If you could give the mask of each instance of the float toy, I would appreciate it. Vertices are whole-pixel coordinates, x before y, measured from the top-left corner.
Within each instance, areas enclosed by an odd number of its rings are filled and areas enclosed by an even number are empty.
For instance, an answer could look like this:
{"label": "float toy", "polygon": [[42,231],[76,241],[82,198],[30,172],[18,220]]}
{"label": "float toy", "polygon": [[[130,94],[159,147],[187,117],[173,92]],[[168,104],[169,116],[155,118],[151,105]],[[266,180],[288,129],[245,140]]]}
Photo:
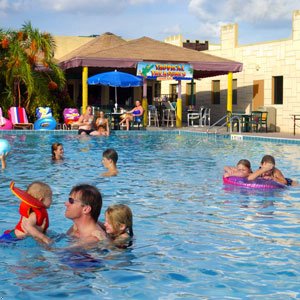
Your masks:
{"label": "float toy", "polygon": [[25,191],[22,190],[16,187],[15,188],[15,183],[12,181],[10,184],[10,188],[13,194],[18,197],[21,201],[19,212],[21,216],[20,222],[16,225],[15,229],[17,229],[23,232],[23,230],[21,226],[22,218],[24,217],[28,218],[31,212],[35,212],[37,220],[36,225],[40,227],[43,223],[45,219],[46,220],[44,232],[49,226],[49,222],[48,213],[46,208],[43,203]]}
{"label": "float toy", "polygon": [[8,154],[11,150],[11,147],[8,141],[4,139],[0,139],[0,155],[4,155]]}
{"label": "float toy", "polygon": [[63,112],[64,122],[66,125],[70,125],[75,122],[79,120],[80,116],[80,115],[77,108],[65,108]]}
{"label": "float toy", "polygon": [[52,117],[52,113],[51,108],[47,107],[38,107],[36,110],[36,115],[38,119],[34,124],[34,129],[37,130],[53,130],[55,129],[57,124],[55,119]]}
{"label": "float toy", "polygon": [[13,127],[12,122],[9,120],[3,117],[2,113],[2,109],[0,106],[0,130],[11,130]]}
{"label": "float toy", "polygon": [[249,181],[247,178],[231,176],[229,177],[223,177],[223,183],[226,184],[238,186],[247,188],[258,189],[278,189],[285,188],[286,186],[273,180],[269,180],[261,178],[257,178],[254,180]]}

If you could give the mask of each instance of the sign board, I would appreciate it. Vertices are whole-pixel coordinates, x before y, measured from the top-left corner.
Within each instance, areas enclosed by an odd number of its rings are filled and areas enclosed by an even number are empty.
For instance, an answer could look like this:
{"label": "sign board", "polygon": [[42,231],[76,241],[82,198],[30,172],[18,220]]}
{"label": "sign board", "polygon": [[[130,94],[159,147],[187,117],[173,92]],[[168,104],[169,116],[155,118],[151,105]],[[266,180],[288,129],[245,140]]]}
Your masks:
{"label": "sign board", "polygon": [[149,79],[166,80],[191,80],[193,77],[193,69],[190,64],[178,63],[176,64],[172,63],[150,62],[139,62],[137,68],[137,76],[141,76]]}

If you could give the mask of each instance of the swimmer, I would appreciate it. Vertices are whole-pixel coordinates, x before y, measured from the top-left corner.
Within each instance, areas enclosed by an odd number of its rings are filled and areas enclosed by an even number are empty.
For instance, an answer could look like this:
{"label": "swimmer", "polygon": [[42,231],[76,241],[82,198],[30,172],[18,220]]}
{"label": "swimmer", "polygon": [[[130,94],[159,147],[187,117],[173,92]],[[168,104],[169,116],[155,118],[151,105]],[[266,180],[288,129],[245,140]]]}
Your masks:
{"label": "swimmer", "polygon": [[108,177],[115,176],[119,173],[117,167],[118,156],[117,152],[113,149],[108,149],[103,152],[102,163],[103,165],[108,171],[101,174],[101,176]]}
{"label": "swimmer", "polygon": [[265,155],[262,159],[261,161],[260,168],[256,171],[249,175],[248,179],[250,180],[254,180],[259,177],[269,180],[273,180],[277,182],[288,186],[293,186],[298,184],[290,178],[285,178],[281,171],[275,167],[275,160],[273,156],[269,155]]}
{"label": "swimmer", "polygon": [[2,169],[6,169],[6,158],[8,154],[9,153],[5,153],[5,154],[0,155],[1,165]]}
{"label": "swimmer", "polygon": [[60,143],[53,143],[52,146],[52,160],[63,160],[64,150],[63,145]]}
{"label": "swimmer", "polygon": [[[52,240],[46,236],[45,233],[49,225],[49,220],[47,210],[51,206],[52,202],[52,191],[49,185],[45,183],[37,181],[33,181],[28,187],[26,192],[19,189],[15,187],[13,181],[11,184],[11,188],[14,194],[21,199],[20,209],[19,210],[21,217],[19,221],[14,230],[6,230],[0,238],[6,240],[22,239],[28,236],[31,236],[36,239],[44,243],[49,244]],[[32,205],[28,199],[31,195],[40,207],[36,207],[36,203]]]}
{"label": "swimmer", "polygon": [[122,204],[117,204],[109,206],[105,213],[105,221],[104,226],[106,230],[107,235],[115,245],[120,246],[124,246],[124,243],[128,242],[133,236],[133,229],[132,212],[130,208],[126,205]]}
{"label": "swimmer", "polygon": [[245,159],[241,159],[237,164],[237,166],[235,167],[225,166],[224,169],[224,178],[232,176],[239,177],[247,178],[252,172],[251,168],[251,164],[249,160]]}

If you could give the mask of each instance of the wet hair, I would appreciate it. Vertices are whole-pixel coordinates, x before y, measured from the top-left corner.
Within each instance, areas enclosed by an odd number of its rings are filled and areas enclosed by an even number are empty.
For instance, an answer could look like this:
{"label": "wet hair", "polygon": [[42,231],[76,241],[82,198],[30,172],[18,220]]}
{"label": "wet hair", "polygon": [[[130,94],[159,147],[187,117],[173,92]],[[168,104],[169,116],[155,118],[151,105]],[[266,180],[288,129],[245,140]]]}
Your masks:
{"label": "wet hair", "polygon": [[43,182],[37,181],[33,181],[27,188],[27,193],[37,199],[51,199],[52,201],[52,192],[51,187],[47,184]]}
{"label": "wet hair", "polygon": [[55,160],[56,159],[55,155],[55,151],[57,150],[59,146],[63,146],[62,143],[53,143],[51,148],[52,154],[52,159]]}
{"label": "wet hair", "polygon": [[251,172],[251,164],[249,160],[245,159],[242,159],[238,161],[237,165],[242,165],[249,169]]}
{"label": "wet hair", "polygon": [[265,155],[265,157],[264,155],[261,161],[261,164],[266,163],[270,163],[274,165],[275,167],[275,160],[273,156],[269,155]]}
{"label": "wet hair", "polygon": [[75,194],[79,196],[79,199],[82,203],[83,204],[91,207],[91,211],[90,214],[94,221],[97,222],[100,214],[101,213],[102,203],[102,197],[100,192],[96,187],[86,184],[80,184],[73,187],[70,193],[70,195]]}
{"label": "wet hair", "polygon": [[132,238],[133,234],[133,221],[132,212],[130,208],[126,205],[122,204],[115,204],[117,205],[112,205],[108,207],[105,213],[107,217],[115,232],[115,236],[117,236],[124,233],[120,231],[120,225],[124,224],[125,226],[125,232],[127,232]]}
{"label": "wet hair", "polygon": [[103,157],[108,158],[106,159],[110,159],[116,164],[118,160],[118,155],[116,151],[117,150],[112,149],[114,148],[110,148],[106,150],[103,153]]}

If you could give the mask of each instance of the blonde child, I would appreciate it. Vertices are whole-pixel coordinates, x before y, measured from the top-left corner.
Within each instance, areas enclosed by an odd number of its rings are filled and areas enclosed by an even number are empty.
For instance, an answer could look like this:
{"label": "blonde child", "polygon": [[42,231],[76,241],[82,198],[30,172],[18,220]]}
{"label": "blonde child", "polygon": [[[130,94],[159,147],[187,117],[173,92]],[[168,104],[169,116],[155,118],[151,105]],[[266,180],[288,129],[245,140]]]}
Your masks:
{"label": "blonde child", "polygon": [[245,159],[241,159],[237,164],[237,166],[235,167],[225,166],[224,169],[224,177],[228,177],[232,176],[239,177],[247,178],[252,172],[251,168],[251,164],[249,160]]}
{"label": "blonde child", "polygon": [[108,207],[105,213],[105,221],[104,225],[107,235],[116,245],[121,246],[125,246],[126,242],[130,241],[133,236],[133,221],[132,212],[130,208],[126,205],[122,204],[117,204]]}
{"label": "blonde child", "polygon": [[28,236],[30,236],[47,244],[48,244],[52,241],[45,235],[45,233],[49,225],[49,221],[47,209],[51,207],[52,201],[52,191],[49,185],[45,183],[37,181],[33,181],[28,187],[26,191],[24,191],[14,186],[14,182],[11,182],[10,188],[15,195],[22,201],[19,210],[21,217],[19,221],[14,230],[8,230],[4,232],[0,239],[11,240],[18,239],[22,239]]}

